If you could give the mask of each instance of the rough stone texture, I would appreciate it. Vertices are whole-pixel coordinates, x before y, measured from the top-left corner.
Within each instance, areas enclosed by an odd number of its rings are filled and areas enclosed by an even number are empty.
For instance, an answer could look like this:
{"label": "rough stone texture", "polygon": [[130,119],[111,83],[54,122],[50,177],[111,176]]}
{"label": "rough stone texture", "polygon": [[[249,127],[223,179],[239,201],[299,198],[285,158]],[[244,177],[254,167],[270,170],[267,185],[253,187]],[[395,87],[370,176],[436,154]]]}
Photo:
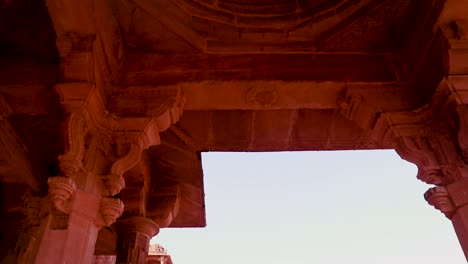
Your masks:
{"label": "rough stone texture", "polygon": [[[427,192],[425,199],[452,220],[462,246],[468,256],[468,215],[465,200],[468,154],[468,77],[468,23],[466,19],[468,4],[463,0],[235,0],[117,0],[69,0],[5,0],[0,3],[0,147],[0,198],[1,234],[0,258],[35,260],[38,255],[52,261],[52,248],[59,257],[75,254],[69,244],[76,242],[84,249],[77,261],[115,254],[116,241],[121,241],[112,224],[122,214],[124,218],[145,217],[162,228],[179,227],[202,227],[206,226],[201,151],[271,151],[306,150],[394,149],[405,159],[415,163],[419,167],[418,179],[437,186]],[[75,235],[86,231],[90,241],[80,241]],[[85,220],[77,205],[89,206]],[[36,207],[28,206],[30,200],[42,200]]]}

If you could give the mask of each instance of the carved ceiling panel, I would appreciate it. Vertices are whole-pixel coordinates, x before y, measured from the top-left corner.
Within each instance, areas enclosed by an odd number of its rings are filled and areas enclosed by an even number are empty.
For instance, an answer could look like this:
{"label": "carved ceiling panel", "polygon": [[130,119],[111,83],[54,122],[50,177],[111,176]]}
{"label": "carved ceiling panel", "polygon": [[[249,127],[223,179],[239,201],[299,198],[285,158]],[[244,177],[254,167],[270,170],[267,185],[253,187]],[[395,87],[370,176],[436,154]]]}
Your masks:
{"label": "carved ceiling panel", "polygon": [[401,23],[411,11],[410,0],[391,1],[387,0],[274,0],[254,1],[232,0],[162,0],[158,1],[140,0],[121,0],[119,4],[119,20],[129,46],[140,50],[192,52],[194,48],[206,53],[223,53],[314,52],[319,48],[340,51],[351,51],[378,50],[393,51],[399,39],[395,37],[400,35]]}
{"label": "carved ceiling panel", "polygon": [[400,45],[402,40],[406,23],[411,14],[410,12],[414,5],[411,0],[397,0],[393,1],[388,1],[383,5],[376,7],[372,6],[368,8],[372,10],[367,13],[363,13],[360,17],[348,24],[340,28],[340,31],[335,34],[331,37],[320,44],[319,50],[330,51],[348,51],[365,50],[371,52],[382,52],[394,49]]}

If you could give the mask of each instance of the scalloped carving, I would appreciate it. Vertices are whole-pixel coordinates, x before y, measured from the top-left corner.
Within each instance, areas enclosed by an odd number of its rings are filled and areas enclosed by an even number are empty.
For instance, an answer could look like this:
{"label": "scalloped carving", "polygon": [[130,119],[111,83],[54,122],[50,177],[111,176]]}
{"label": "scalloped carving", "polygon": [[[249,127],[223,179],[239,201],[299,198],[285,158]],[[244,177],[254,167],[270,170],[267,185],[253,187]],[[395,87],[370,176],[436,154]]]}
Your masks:
{"label": "scalloped carving", "polygon": [[444,176],[440,168],[439,162],[436,157],[431,148],[428,141],[426,137],[401,137],[395,140],[395,149],[400,156],[406,160],[412,162],[418,166],[418,171],[417,178],[426,183],[431,184],[441,184],[444,180],[443,178]]}
{"label": "scalloped carving", "polygon": [[109,226],[116,222],[117,218],[119,218],[122,214],[124,210],[124,205],[122,201],[120,199],[107,197],[103,197],[101,201],[100,208],[100,212],[106,226]]}
{"label": "scalloped carving", "polygon": [[428,190],[424,195],[424,197],[428,203],[438,210],[439,210],[443,213],[450,219],[453,215],[455,212],[456,208],[450,197],[449,193],[445,187],[439,187],[441,186],[437,187],[434,187]]}
{"label": "scalloped carving", "polygon": [[77,187],[75,183],[72,178],[64,177],[53,177],[48,179],[49,190],[48,190],[53,207],[57,210],[64,213],[68,213],[67,203],[73,195]]}

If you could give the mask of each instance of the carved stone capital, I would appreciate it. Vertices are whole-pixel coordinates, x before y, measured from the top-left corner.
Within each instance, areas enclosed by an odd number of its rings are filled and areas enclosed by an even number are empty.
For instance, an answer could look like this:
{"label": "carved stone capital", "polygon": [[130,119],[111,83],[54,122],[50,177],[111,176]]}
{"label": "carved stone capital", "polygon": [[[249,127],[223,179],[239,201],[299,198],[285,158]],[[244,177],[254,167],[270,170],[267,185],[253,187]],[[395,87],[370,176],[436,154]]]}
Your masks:
{"label": "carved stone capital", "polygon": [[82,171],[83,169],[82,161],[78,159],[71,157],[71,155],[61,155],[58,157],[60,169],[63,175],[67,177],[72,177],[74,178],[78,172]]}
{"label": "carved stone capital", "polygon": [[152,220],[145,217],[139,216],[136,216],[123,219],[119,219],[116,223],[116,227],[118,232],[123,233],[141,233],[146,235],[150,238],[158,234],[159,232],[159,226]]}
{"label": "carved stone capital", "polygon": [[448,191],[445,187],[439,186],[438,187],[434,187],[430,189],[424,194],[424,198],[425,198],[427,202],[435,208],[439,210],[446,215],[446,217],[450,219],[453,215],[456,209],[456,208],[452,200]]}
{"label": "carved stone capital", "polygon": [[447,180],[442,170],[437,156],[431,146],[429,139],[423,136],[416,136],[412,137],[400,137],[394,140],[395,149],[402,158],[411,162],[418,166],[418,171],[417,178],[425,183],[437,185],[441,184]]}
{"label": "carved stone capital", "polygon": [[121,190],[125,188],[125,181],[122,175],[113,174],[105,176],[104,177],[103,182],[104,180],[104,185],[106,186],[108,195],[113,196],[119,193],[120,193]]}
{"label": "carved stone capital", "polygon": [[116,222],[117,238],[117,263],[146,263],[146,256],[148,255],[149,243],[150,239],[159,232],[159,226],[153,221],[144,217],[138,216],[124,219],[120,219]]}
{"label": "carved stone capital", "polygon": [[107,197],[103,197],[101,201],[100,208],[100,213],[103,219],[106,226],[109,226],[116,222],[117,218],[119,218],[122,214],[124,210],[124,205],[122,201],[120,199],[116,198]]}
{"label": "carved stone capital", "polygon": [[55,209],[64,213],[68,213],[67,203],[71,198],[77,188],[75,183],[72,178],[66,177],[53,177],[48,179],[49,193],[52,204]]}

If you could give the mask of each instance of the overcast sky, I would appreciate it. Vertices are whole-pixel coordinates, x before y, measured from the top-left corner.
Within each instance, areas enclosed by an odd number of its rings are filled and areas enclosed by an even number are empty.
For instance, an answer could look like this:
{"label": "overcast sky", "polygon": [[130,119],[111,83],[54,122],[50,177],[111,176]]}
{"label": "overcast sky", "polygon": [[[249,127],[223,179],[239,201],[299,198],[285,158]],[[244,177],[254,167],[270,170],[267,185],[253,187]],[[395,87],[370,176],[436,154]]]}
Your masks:
{"label": "overcast sky", "polygon": [[422,195],[430,187],[416,179],[416,167],[404,161],[393,151],[341,151],[335,152],[207,153],[202,154],[204,172],[207,227],[202,229],[164,229],[151,241],[162,244],[172,256],[174,264],[238,264],[242,263],[263,264],[341,264],[345,263],[368,264],[420,263],[431,264],[465,264],[466,262],[450,221],[441,213],[428,205]]}

